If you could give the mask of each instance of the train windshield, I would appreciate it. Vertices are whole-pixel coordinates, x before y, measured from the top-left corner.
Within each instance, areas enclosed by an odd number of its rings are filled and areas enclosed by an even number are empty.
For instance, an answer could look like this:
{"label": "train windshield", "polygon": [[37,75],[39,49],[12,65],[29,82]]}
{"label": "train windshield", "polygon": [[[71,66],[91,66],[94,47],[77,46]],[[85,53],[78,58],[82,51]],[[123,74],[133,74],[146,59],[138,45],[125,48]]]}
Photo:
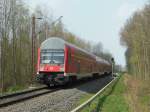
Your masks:
{"label": "train windshield", "polygon": [[42,50],[41,53],[41,64],[64,64],[64,50]]}

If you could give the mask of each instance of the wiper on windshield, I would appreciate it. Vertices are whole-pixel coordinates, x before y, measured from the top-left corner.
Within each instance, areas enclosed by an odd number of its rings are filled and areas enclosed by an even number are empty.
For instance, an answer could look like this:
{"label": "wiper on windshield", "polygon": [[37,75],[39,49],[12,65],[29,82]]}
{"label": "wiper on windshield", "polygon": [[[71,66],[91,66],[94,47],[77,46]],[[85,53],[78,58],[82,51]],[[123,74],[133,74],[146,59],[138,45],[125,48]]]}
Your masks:
{"label": "wiper on windshield", "polygon": [[52,64],[56,63],[52,60],[48,63]]}

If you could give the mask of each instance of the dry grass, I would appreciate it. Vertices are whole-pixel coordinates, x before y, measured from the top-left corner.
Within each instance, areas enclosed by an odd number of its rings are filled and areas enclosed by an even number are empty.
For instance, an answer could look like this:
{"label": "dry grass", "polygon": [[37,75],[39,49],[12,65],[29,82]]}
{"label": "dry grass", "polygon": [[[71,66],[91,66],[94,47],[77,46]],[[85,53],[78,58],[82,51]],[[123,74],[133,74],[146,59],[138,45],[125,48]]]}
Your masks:
{"label": "dry grass", "polygon": [[146,80],[148,81],[144,80],[146,81],[140,81],[142,82],[140,86],[140,89],[138,95],[141,106],[141,108],[143,111],[144,112],[150,112],[150,81]]}
{"label": "dry grass", "polygon": [[125,97],[130,107],[130,111],[133,112],[150,112],[150,108],[148,107],[150,107],[149,103],[150,105],[150,97],[149,92],[150,94],[150,89],[148,83],[149,82],[139,80],[131,76],[132,75],[125,74],[124,81],[125,85],[127,86],[127,90],[125,94]]}

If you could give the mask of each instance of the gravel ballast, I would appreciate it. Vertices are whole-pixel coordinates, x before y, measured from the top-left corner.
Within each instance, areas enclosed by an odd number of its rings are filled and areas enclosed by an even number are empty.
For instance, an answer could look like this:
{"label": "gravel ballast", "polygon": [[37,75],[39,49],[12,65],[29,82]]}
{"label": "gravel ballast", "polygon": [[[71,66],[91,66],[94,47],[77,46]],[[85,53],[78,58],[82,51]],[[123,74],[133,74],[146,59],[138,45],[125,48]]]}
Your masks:
{"label": "gravel ballast", "polygon": [[107,76],[99,79],[90,81],[76,87],[70,88],[61,89],[61,90],[51,93],[37,97],[27,100],[26,100],[22,102],[7,106],[7,107],[0,108],[0,112],[68,112],[77,107],[77,101],[78,103],[81,97],[90,93],[95,93],[99,91],[102,88],[109,82],[112,80],[111,76]]}

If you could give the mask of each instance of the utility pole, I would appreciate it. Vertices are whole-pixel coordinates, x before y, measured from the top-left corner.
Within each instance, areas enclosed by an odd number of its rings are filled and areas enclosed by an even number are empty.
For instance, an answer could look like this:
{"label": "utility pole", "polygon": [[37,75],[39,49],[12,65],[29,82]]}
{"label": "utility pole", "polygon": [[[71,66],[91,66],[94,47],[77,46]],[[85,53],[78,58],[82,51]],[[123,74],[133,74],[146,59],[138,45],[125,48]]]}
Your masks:
{"label": "utility pole", "polygon": [[35,15],[33,15],[32,20],[32,80],[31,80],[33,83],[35,72],[35,54],[36,48],[35,44],[36,40],[35,25],[35,20],[38,19],[43,19],[41,18],[36,18]]}
{"label": "utility pole", "polygon": [[[55,25],[55,23],[61,21],[61,19],[64,17],[62,16],[61,16],[53,22],[52,21],[52,25]],[[55,27],[54,33],[56,36],[56,29]]]}
{"label": "utility pole", "polygon": [[[32,71],[32,78],[31,82],[32,80],[31,84],[33,82],[35,74],[35,54],[36,48],[35,44],[36,38],[36,34],[35,29],[36,19],[43,19],[40,17],[36,18],[34,14],[32,18],[32,54],[31,52],[32,56],[32,69],[31,67]],[[54,24],[58,21],[60,21],[63,16],[61,16],[53,22],[51,23]],[[48,31],[48,27],[45,23],[46,37],[47,39]]]}
{"label": "utility pole", "polygon": [[47,38],[47,32],[48,34],[47,30],[48,28],[47,27],[47,23],[45,23],[45,41]]}
{"label": "utility pole", "polygon": [[[50,30],[51,30],[52,27],[50,26],[55,26],[56,23],[60,21],[62,21],[60,20],[64,17],[62,16],[61,16],[58,18],[50,24],[50,25],[49,27],[46,23],[45,26],[45,30],[46,32],[45,33],[46,37],[45,35],[45,40],[46,40]],[[55,28],[54,33],[56,33],[56,29]],[[49,18],[48,17],[48,19],[49,19]]]}
{"label": "utility pole", "polygon": [[35,52],[34,54],[35,46],[35,16],[33,16],[32,19],[32,80],[31,81],[35,80],[34,79],[34,72],[35,74],[34,70],[35,64],[34,65],[34,60]]}

